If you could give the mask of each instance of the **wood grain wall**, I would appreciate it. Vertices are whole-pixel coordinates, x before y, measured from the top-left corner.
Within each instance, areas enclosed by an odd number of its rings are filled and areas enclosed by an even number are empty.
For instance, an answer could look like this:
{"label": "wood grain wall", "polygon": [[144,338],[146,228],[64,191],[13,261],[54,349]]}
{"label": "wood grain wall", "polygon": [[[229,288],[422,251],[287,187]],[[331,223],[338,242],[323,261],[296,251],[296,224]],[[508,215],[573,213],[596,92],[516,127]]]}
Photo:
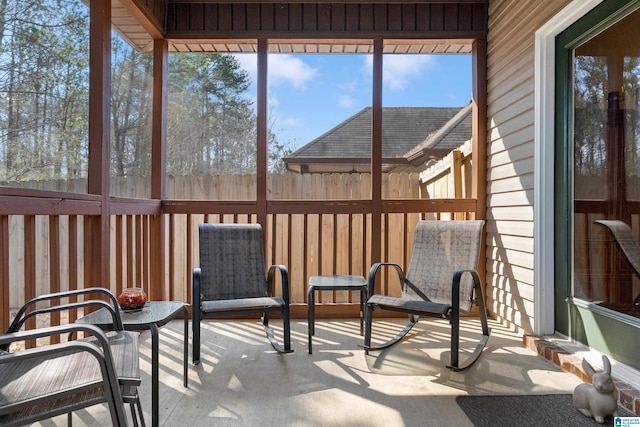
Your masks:
{"label": "wood grain wall", "polygon": [[416,33],[423,37],[443,38],[484,38],[486,27],[486,6],[484,1],[476,2],[419,4],[395,2],[373,4],[337,3],[182,3],[168,3],[166,29],[168,37],[184,36],[193,37],[228,34],[232,36],[282,35],[288,37],[298,37],[305,34],[317,37],[324,35],[334,37],[359,35],[371,37],[374,33],[406,35]]}
{"label": "wood grain wall", "polygon": [[160,28],[164,28],[166,20],[167,14],[168,4],[168,0],[120,0],[124,2],[129,1],[133,2],[136,7],[144,12],[144,14]]}

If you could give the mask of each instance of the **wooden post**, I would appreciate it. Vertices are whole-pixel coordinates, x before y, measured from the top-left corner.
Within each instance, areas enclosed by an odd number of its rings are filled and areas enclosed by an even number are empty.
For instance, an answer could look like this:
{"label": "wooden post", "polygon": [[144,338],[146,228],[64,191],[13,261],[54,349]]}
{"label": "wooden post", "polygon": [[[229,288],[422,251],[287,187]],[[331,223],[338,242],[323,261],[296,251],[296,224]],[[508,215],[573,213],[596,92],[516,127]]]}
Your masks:
{"label": "wooden post", "polygon": [[[472,72],[473,76],[472,89],[472,166],[473,170],[472,177],[472,197],[476,199],[476,219],[486,219],[486,178],[487,156],[487,57],[486,40],[475,40],[472,46]],[[479,256],[478,272],[482,281],[483,291],[486,299],[486,226]]]}
{"label": "wooden post", "polygon": [[[167,106],[168,68],[168,41],[164,39],[156,39],[154,43],[153,96],[152,150],[151,197],[162,201],[166,196],[166,128]],[[161,213],[150,217],[150,272],[149,299],[166,300],[168,295],[172,294],[171,290],[167,291],[165,282],[166,270],[165,258],[167,251],[166,224],[165,216]]]}
{"label": "wooden post", "polygon": [[[381,257],[382,245],[381,231],[382,229],[382,97],[383,51],[383,40],[377,38],[374,42],[373,71],[372,121],[371,162],[371,247],[371,263],[382,261]],[[375,292],[380,292],[380,289],[376,289]]]}
{"label": "wooden post", "polygon": [[[256,199],[256,205],[257,221],[263,228],[263,232],[267,233],[267,183],[268,163],[267,130],[268,126],[267,121],[267,95],[268,43],[268,39],[260,38],[258,41],[258,50],[257,65],[258,69],[257,86],[257,153],[256,186],[257,190]],[[266,245],[266,237],[264,240]]]}
{"label": "wooden post", "polygon": [[0,255],[2,258],[3,262],[0,262],[0,295],[1,299],[0,304],[0,311],[1,315],[0,322],[0,327],[2,331],[6,331],[10,324],[9,320],[10,304],[10,289],[9,266],[9,215],[0,215]]}
{"label": "wooden post", "polygon": [[486,40],[475,40],[472,46],[472,72],[473,76],[472,119],[472,167],[474,172],[472,175],[472,197],[477,200],[476,215],[476,219],[486,219],[486,196],[487,138],[487,61]]}
{"label": "wooden post", "polygon": [[[452,179],[453,190],[452,193],[454,198],[463,198],[463,190],[462,186],[463,180],[462,167],[463,153],[457,149],[452,151],[451,156],[450,175]],[[465,218],[465,214],[458,211],[455,215],[455,219],[461,220]]]}
{"label": "wooden post", "polygon": [[109,172],[110,134],[111,32],[111,0],[90,0],[90,23],[89,130],[88,193],[101,195],[101,214],[97,216],[85,217],[84,223],[85,275],[84,287],[97,286],[110,287],[110,176]]}

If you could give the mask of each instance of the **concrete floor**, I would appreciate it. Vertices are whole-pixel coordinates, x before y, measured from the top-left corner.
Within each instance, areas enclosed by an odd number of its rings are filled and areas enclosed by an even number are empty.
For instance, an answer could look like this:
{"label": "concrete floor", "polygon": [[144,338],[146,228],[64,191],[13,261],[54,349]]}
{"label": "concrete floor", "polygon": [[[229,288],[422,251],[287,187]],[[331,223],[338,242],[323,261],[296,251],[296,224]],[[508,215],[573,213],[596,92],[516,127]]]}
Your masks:
{"label": "concrete floor", "polygon": [[[205,321],[202,330],[202,360],[199,366],[189,365],[189,388],[182,386],[182,320],[174,321],[160,329],[160,426],[180,426],[413,426],[436,425],[473,426],[455,402],[455,396],[466,395],[572,393],[579,380],[521,345],[523,337],[490,320],[491,338],[479,360],[467,371],[455,373],[447,369],[449,326],[445,321],[422,320],[413,330],[408,339],[390,349],[365,355],[358,345],[362,343],[357,319],[339,320],[320,320],[316,322],[313,355],[307,353],[307,322],[301,320],[292,322],[293,354],[279,355],[273,351],[258,321]],[[147,424],[151,426],[150,361],[151,338],[146,331],[141,338],[142,385],[139,390]],[[105,407],[97,406],[74,414],[73,426],[110,425],[110,420]],[[376,319],[374,323],[374,339],[393,336],[405,321]],[[462,333],[464,338],[476,336],[480,325],[476,319],[463,320]],[[37,424],[43,426],[66,426],[66,416]],[[281,322],[271,321],[278,334]],[[473,343],[465,340],[462,345],[471,348]]]}

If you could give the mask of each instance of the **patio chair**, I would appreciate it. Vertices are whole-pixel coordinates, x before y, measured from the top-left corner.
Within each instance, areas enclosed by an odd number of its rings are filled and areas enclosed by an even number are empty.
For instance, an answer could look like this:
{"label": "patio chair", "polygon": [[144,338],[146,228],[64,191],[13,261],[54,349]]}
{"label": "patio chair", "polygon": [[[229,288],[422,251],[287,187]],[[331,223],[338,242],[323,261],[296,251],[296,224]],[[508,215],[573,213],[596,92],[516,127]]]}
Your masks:
{"label": "patio chair", "polygon": [[640,275],[640,246],[633,236],[631,228],[624,222],[619,220],[596,220],[595,223],[600,224],[608,228],[631,266],[632,266],[636,273]]}
{"label": "patio chair", "polygon": [[[193,363],[198,364],[200,360],[200,331],[201,319],[233,315],[261,313],[266,334],[273,347],[280,353],[291,353],[290,332],[289,286],[288,271],[284,265],[271,265],[266,275],[263,251],[263,240],[261,226],[256,224],[200,224],[199,229],[200,257],[200,267],[193,270],[193,306],[192,315],[193,337]],[[279,344],[269,324],[269,315],[272,311],[281,313],[283,320],[284,345]],[[280,271],[281,285],[281,296],[276,296],[272,293],[276,271]]]}
{"label": "patio chair", "polygon": [[[116,297],[106,288],[88,288],[42,295],[29,301],[19,309],[7,332],[0,341],[0,425],[20,425],[66,413],[71,426],[71,411],[105,402],[108,404],[114,425],[127,425],[120,408],[125,403],[129,404],[134,425],[145,425],[137,389],[141,381],[139,370],[139,333],[124,330]],[[28,319],[33,318],[38,322],[38,318],[57,312],[64,312],[89,307],[104,307],[113,317],[114,331],[106,333],[92,325],[74,324],[20,331]],[[67,341],[59,344],[52,344],[9,353],[9,349],[12,342],[41,337],[66,335]],[[84,296],[107,296],[108,301],[100,299],[85,299]],[[77,332],[86,332],[87,338],[73,339]]]}
{"label": "patio chair", "polygon": [[[399,265],[391,263],[376,263],[370,269],[368,286],[369,292],[365,321],[365,335],[364,344],[365,352],[384,349],[400,341],[418,321],[420,316],[445,318],[450,320],[451,328],[450,345],[451,349],[449,369],[456,371],[466,369],[477,360],[488,340],[490,333],[488,326],[480,278],[476,270],[478,263],[484,221],[420,221],[416,227],[412,254],[406,274]],[[402,331],[389,341],[380,345],[371,345],[373,309],[379,309],[409,314],[409,322]],[[472,354],[467,357],[463,363],[459,362],[460,313],[470,313],[473,303],[478,306],[482,334]],[[403,289],[402,296],[398,297],[374,294],[378,270],[384,266],[395,270]]]}
{"label": "patio chair", "polygon": [[[634,237],[631,228],[625,222],[618,220],[596,220],[595,223],[602,225],[608,228],[615,240],[619,248],[630,265],[634,270],[636,274],[640,275],[640,246]],[[630,304],[618,304],[616,310],[621,311],[625,311],[629,309],[635,309],[640,302],[640,293],[636,292],[631,298]]]}

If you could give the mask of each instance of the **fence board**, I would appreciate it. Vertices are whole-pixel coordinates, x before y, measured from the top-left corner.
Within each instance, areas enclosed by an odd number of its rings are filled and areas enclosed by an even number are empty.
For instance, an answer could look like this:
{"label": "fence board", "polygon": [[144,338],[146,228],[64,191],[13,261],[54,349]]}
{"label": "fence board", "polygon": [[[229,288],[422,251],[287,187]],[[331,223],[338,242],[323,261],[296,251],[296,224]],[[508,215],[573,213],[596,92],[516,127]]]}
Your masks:
{"label": "fence board", "polygon": [[[269,176],[269,197],[276,202],[265,234],[269,239],[266,258],[289,268],[293,303],[305,303],[308,278],[313,274],[367,274],[371,261],[371,217],[367,206],[371,196],[370,174],[285,174]],[[81,215],[27,215],[9,214],[2,217],[8,234],[7,265],[11,265],[11,271],[1,272],[9,292],[10,307],[20,306],[27,297],[57,289],[74,289],[86,286],[84,278],[85,224],[88,217]],[[167,218],[164,229],[167,239],[165,278],[168,288],[166,292],[171,298],[190,302],[192,268],[198,264],[198,224],[202,222],[256,222],[255,214],[239,214],[252,209],[241,204],[255,199],[255,177],[251,175],[168,177],[167,188],[183,200],[196,199],[196,203],[165,203]],[[111,223],[111,284],[104,284],[118,293],[125,287],[142,286],[148,289],[153,266],[150,231],[151,217],[142,211],[128,212],[123,215],[113,215]],[[413,226],[421,214],[385,213],[385,252],[392,261],[406,265],[407,247],[411,242]],[[384,174],[382,191],[386,198],[409,200],[421,197],[418,174]],[[148,178],[122,180],[113,179],[112,191],[123,197],[143,197],[148,191]],[[86,182],[51,181],[53,182],[24,183],[23,187],[58,191],[70,188],[86,188]],[[355,297],[345,291],[320,296],[320,301],[336,303],[353,303]],[[242,201],[237,206],[219,205],[216,200],[231,199]],[[57,272],[50,262],[60,265]],[[319,205],[317,200],[327,200],[326,204]]]}

